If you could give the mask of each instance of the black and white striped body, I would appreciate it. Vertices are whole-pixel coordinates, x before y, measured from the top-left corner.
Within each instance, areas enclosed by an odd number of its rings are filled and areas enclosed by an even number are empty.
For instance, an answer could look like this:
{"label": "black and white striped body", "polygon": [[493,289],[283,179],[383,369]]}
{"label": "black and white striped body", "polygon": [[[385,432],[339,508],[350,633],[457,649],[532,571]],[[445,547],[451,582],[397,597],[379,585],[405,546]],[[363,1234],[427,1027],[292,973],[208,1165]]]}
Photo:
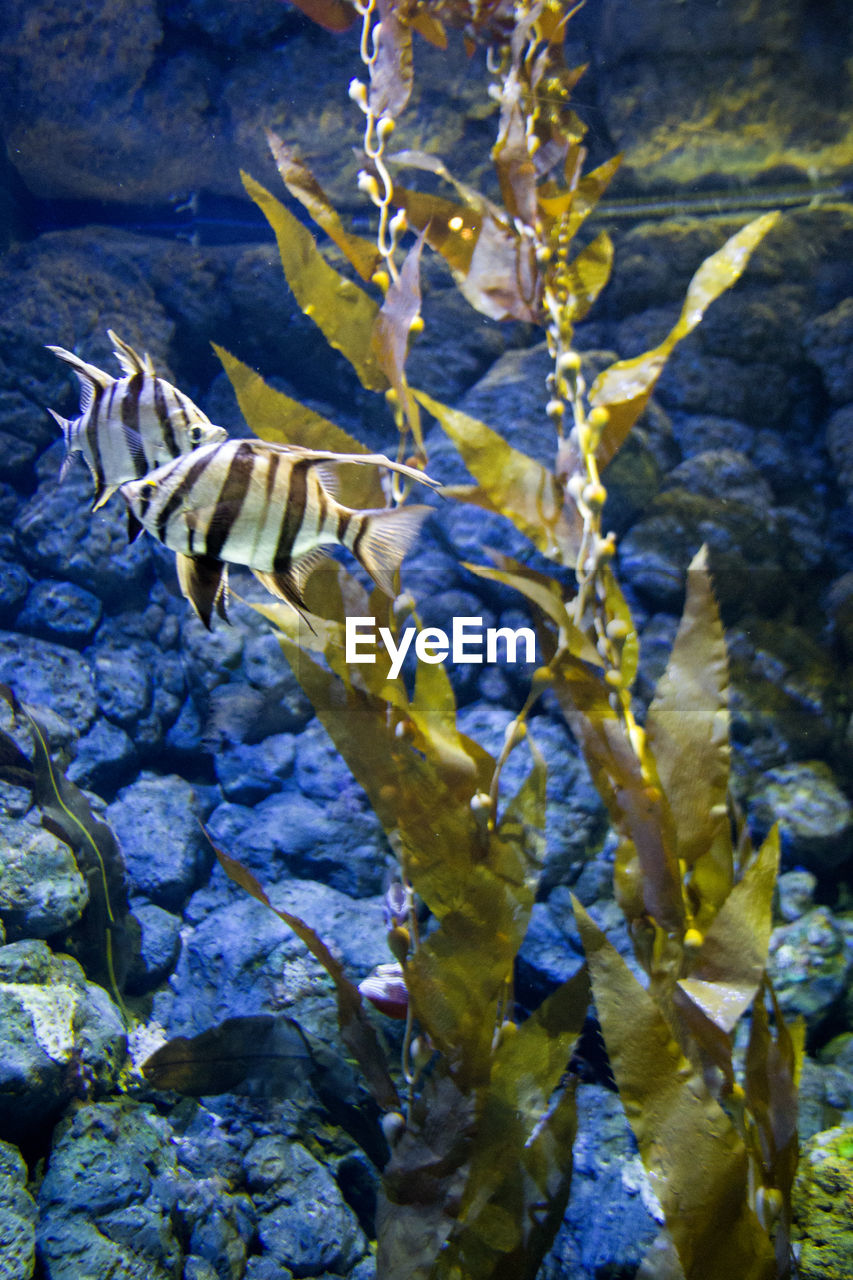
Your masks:
{"label": "black and white striped body", "polygon": [[338,455],[257,441],[238,440],[201,447],[142,478],[120,487],[136,519],[148,532],[180,556],[205,564],[213,576],[218,563],[248,566],[273,593],[302,609],[302,587],[310,571],[328,548],[340,544],[352,552],[383,590],[394,595],[393,574],[430,509],[419,506],[359,511],[344,507],[329,490],[331,468],[338,462],[385,466],[431,484],[427,477],[379,455]]}
{"label": "black and white striped body", "polygon": [[49,410],[63,431],[67,450],[64,468],[75,453],[81,453],[92,474],[95,485],[96,506],[101,506],[120,484],[139,477],[202,444],[224,441],[228,436],[224,429],[212,424],[204,413],[181,391],[157,375],[148,356],[142,358],[110,330],[110,338],[116,345],[116,355],[126,376],[117,379],[62,348],[53,346],[48,348],[73,369],[80,383],[80,416],[70,421]]}

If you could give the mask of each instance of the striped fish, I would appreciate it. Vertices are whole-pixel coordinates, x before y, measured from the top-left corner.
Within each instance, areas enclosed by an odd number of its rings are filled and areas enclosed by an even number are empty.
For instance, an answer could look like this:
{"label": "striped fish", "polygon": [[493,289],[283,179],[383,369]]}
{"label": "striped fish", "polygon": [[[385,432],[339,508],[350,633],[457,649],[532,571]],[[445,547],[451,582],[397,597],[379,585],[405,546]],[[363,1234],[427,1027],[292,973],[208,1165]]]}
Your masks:
{"label": "striped fish", "polygon": [[236,440],[201,447],[120,488],[135,518],[147,531],[177,554],[178,577],[183,593],[208,629],[214,608],[227,621],[227,564],[246,565],[267,589],[305,615],[304,586],[311,571],[335,544],[346,547],[387,595],[395,596],[393,575],[432,508],[416,505],[378,510],[355,510],[344,506],[334,497],[334,466],[349,463],[384,467],[436,488],[436,483],[419,471],[381,455],[340,454],[251,440]]}
{"label": "striped fish", "polygon": [[104,504],[121,483],[137,478],[200,445],[227,440],[227,431],[210,423],[209,419],[185,394],[157,375],[148,355],[141,357],[110,329],[108,333],[124,376],[117,379],[57,345],[47,348],[73,369],[80,383],[80,416],[68,421],[52,410],[48,410],[62,430],[67,450],[61,473],[63,477],[74,455],[81,453],[89,468],[95,484],[94,510]]}

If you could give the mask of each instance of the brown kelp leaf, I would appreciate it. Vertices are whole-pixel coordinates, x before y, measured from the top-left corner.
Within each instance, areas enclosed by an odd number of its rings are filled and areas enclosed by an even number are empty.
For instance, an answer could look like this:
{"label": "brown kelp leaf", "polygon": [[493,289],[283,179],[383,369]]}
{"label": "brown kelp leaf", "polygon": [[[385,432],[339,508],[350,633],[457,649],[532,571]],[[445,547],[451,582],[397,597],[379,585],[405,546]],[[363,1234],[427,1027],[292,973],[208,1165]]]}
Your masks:
{"label": "brown kelp leaf", "polygon": [[[547,1115],[552,1098],[567,1067],[572,1048],[582,1028],[589,1003],[589,979],[585,969],[560,986],[521,1024],[506,1027],[494,1055],[492,1070],[471,1158],[471,1171],[459,1215],[462,1226],[477,1219],[507,1176],[514,1176],[524,1150]],[[570,1165],[571,1149],[561,1154]]]}
{"label": "brown kelp leaf", "polygon": [[616,362],[597,376],[589,394],[591,404],[609,409],[610,420],[603,433],[597,453],[599,466],[602,470],[621,447],[631,427],[645,407],[673,348],[699,324],[707,308],[718,296],[735,283],[745,269],[753,250],[778,221],[780,215],[774,211],[755,219],[727,240],[721,249],[704,261],[691,280],[679,319],[664,341],[655,348],[633,359]]}
{"label": "brown kelp leaf", "polygon": [[[750,1134],[755,1165],[760,1172],[762,1188],[774,1188],[781,1196],[781,1211],[778,1218],[775,1240],[778,1274],[785,1277],[790,1271],[791,1194],[799,1157],[798,1112],[800,1074],[805,1050],[805,1024],[801,1017],[791,1026],[785,1022],[769,979],[765,979],[760,997],[754,1004],[745,1061],[745,1089],[748,1106],[755,1125]],[[765,1001],[766,995],[770,998],[774,1023],[772,1031]]]}
{"label": "brown kelp leaf", "polygon": [[[233,387],[241,412],[255,435],[268,442],[346,453],[367,453],[366,447],[360,441],[335,424],[284,393],[269,386],[258,373],[220,346],[212,344]],[[352,466],[340,469],[337,495],[347,506],[372,508],[385,506],[385,497],[379,471],[374,467]]]}
{"label": "brown kelp leaf", "polygon": [[358,16],[355,7],[346,0],[292,0],[292,3],[314,22],[329,31],[334,32],[343,32],[353,25]]}
{"label": "brown kelp leaf", "polygon": [[491,508],[504,515],[547,556],[569,567],[573,567],[580,544],[581,528],[575,507],[567,508],[560,486],[552,473],[528,455],[512,447],[492,428],[462,412],[439,402],[417,390],[415,397],[435,418],[457,447],[465,464],[484,492]]}
{"label": "brown kelp leaf", "polygon": [[420,279],[420,258],[424,242],[422,231],[407,254],[398,277],[391,282],[380,310],[375,319],[371,339],[374,354],[380,367],[396,393],[410,431],[419,450],[424,451],[418,406],[408,386],[405,374],[405,366],[412,327],[420,314],[421,302]]}
{"label": "brown kelp leaf", "polygon": [[313,219],[339,248],[362,279],[368,283],[374,273],[381,257],[375,243],[346,230],[325,192],[296,152],[271,130],[266,129],[266,138],[280,175],[291,195],[301,203]]}
{"label": "brown kelp leaf", "polygon": [[391,1158],[384,1168],[376,1215],[377,1275],[408,1280],[435,1280],[436,1259],[455,1222],[455,1211],[465,1183],[469,1146],[475,1122],[476,1096],[461,1091],[440,1065],[426,1080],[420,1095],[414,1103],[407,1127],[393,1147]]}
{"label": "brown kelp leaf", "polygon": [[34,805],[39,809],[42,825],[71,848],[88,889],[89,900],[80,923],[70,930],[64,946],[77,957],[90,977],[110,990],[119,1008],[125,1013],[121,995],[131,958],[131,943],[127,928],[128,902],[124,860],[114,835],[109,827],[94,816],[88,798],[55,764],[50,754],[47,735],[38,720],[17,698],[11,688],[0,684],[0,696],[6,701],[16,718],[22,718],[28,727],[33,746],[31,785]]}
{"label": "brown kelp leaf", "polygon": [[264,890],[252,873],[210,841],[225,874],[253,897],[271,910],[292,929],[330,976],[335,986],[341,1038],[358,1063],[369,1089],[377,1103],[386,1110],[399,1106],[396,1090],[388,1072],[385,1056],[374,1029],[365,1012],[358,988],[347,978],[342,965],[310,926],[299,917],[274,907]]}
{"label": "brown kelp leaf", "polygon": [[259,206],[275,232],[285,276],[301,310],[317,324],[330,345],[341,352],[353,367],[359,379],[367,389],[385,391],[389,382],[380,369],[371,348],[370,337],[378,306],[360,287],[337,272],[325,261],[308,229],[279,201],[247,174],[242,173],[242,181],[249,195]]}
{"label": "brown kelp leaf", "polygon": [[142,1074],[155,1089],[175,1091],[193,1097],[231,1093],[280,1098],[289,1096],[297,1085],[310,1073],[311,1052],[298,1023],[282,1015],[252,1015],[231,1018],[193,1037],[178,1036],[159,1048],[142,1063]]}
{"label": "brown kelp leaf", "polygon": [[412,39],[410,26],[398,17],[400,6],[397,0],[376,0],[380,22],[374,29],[374,60],[371,67],[368,102],[371,111],[377,119],[386,115],[395,120],[404,110],[411,94],[413,79]]}
{"label": "brown kelp leaf", "polygon": [[564,715],[583,752],[594,783],[626,848],[637,861],[634,900],[643,904],[643,910],[670,934],[680,937],[685,926],[681,879],[675,848],[674,824],[665,797],[654,779],[654,764],[650,757],[641,762],[611,702],[609,687],[599,674],[567,653],[555,657],[550,665],[554,677],[552,687]]}
{"label": "brown kelp leaf", "polygon": [[726,804],[729,770],[728,664],[724,634],[707,567],[707,547],[701,547],[688,568],[685,607],[666,670],[659,681],[646,719],[646,730],[661,782],[675,818],[678,856],[690,866],[711,848],[716,838],[729,830]]}
{"label": "brown kelp leaf", "polygon": [[749,1206],[748,1153],[730,1120],[708,1090],[699,1070],[687,1062],[656,1002],[631,973],[626,964],[576,899],[575,914],[586,954],[597,1012],[620,1095],[681,1261],[686,1280],[717,1280],[724,1276],[738,1276],[740,1280],[772,1280],[776,1268],[769,1239]]}
{"label": "brown kelp leaf", "polygon": [[541,281],[533,247],[527,239],[523,238],[501,217],[496,217],[486,208],[482,213],[480,229],[473,250],[467,274],[457,282],[464,297],[481,314],[498,321],[514,319],[536,324],[542,324],[540,299]]}
{"label": "brown kelp leaf", "polygon": [[740,881],[732,888],[706,933],[688,977],[679,981],[679,986],[718,1027],[727,1032],[731,1031],[754,997],[763,979],[772,924],[772,905],[779,865],[779,832],[774,826]]}
{"label": "brown kelp leaf", "polygon": [[427,243],[446,260],[455,277],[462,281],[468,273],[474,248],[482,225],[482,215],[478,208],[465,204],[461,204],[441,196],[409,189],[394,183],[394,204],[405,210],[408,225],[425,233]]}

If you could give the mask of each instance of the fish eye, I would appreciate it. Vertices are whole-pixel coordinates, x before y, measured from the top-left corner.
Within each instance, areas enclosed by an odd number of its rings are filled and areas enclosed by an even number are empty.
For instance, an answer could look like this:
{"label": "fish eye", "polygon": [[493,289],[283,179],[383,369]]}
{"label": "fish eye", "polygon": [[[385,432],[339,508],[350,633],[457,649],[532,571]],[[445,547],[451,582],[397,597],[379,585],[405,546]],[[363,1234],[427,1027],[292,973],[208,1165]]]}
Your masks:
{"label": "fish eye", "polygon": [[190,427],[189,432],[189,438],[192,445],[197,445],[201,442],[203,435],[201,426],[196,424]]}

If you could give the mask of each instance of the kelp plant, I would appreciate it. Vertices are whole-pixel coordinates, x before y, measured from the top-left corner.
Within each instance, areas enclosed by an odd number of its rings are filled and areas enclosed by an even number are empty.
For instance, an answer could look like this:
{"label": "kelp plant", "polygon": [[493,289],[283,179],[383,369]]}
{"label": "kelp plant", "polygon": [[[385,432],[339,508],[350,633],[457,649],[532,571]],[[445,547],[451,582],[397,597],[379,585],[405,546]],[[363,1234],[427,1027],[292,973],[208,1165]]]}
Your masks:
{"label": "kelp plant", "polygon": [[[244,184],[275,230],[285,275],[298,302],[369,389],[385,394],[399,428],[400,457],[426,463],[421,414],[430,413],[456,445],[475,482],[445,493],[504,515],[558,568],[574,570],[574,588],[499,554],[471,572],[517,589],[535,611],[544,660],[497,759],[459,731],[451,685],[443,665],[419,663],[411,691],[383,660],[350,668],[344,659],[344,617],[357,613],[396,633],[414,616],[411,598],[370,595],[343,568],[315,573],[306,588],[314,629],[309,632],[285,606],[257,606],[280,627],[281,647],[332,739],[369,796],[399,862],[396,908],[388,938],[394,961],[363,990],[406,1021],[401,1073],[392,1078],[358,988],[306,924],[280,911],[335,980],[342,1037],[385,1115],[389,1144],[376,1225],[378,1273],[382,1280],[534,1277],[568,1202],[576,1121],[574,1079],[565,1070],[592,993],[621,1098],[667,1224],[646,1267],[695,1280],[762,1280],[789,1275],[789,1195],[797,1156],[796,1089],[803,1034],[784,1025],[765,971],[779,845],[773,832],[756,852],[728,795],[727,653],[703,550],[689,568],[685,609],[672,654],[642,726],[630,700],[639,651],[634,623],[613,571],[615,539],[603,531],[604,472],[643,410],[673,347],[698,324],[710,303],[736,281],[777,215],[767,214],[739,230],[696,271],[676,326],[654,350],[604,369],[588,388],[572,334],[609,277],[613,245],[604,231],[573,255],[573,241],[613,175],[619,158],[584,174],[583,126],[568,104],[580,73],[562,60],[567,8],[556,0],[469,4],[464,0],[297,0],[311,18],[336,31],[359,19],[366,80],[351,83],[350,96],[365,115],[364,164],[358,183],[379,211],[375,242],[349,233],[306,166],[282,140],[269,139],[284,184],[337,246],[368,290],[330,267],[309,233],[278,199],[247,176]],[[614,888],[647,980],[640,982],[588,914],[575,904],[587,967],[520,1021],[513,1006],[513,965],[529,921],[544,849],[546,767],[527,728],[529,711],[546,688],[552,690],[581,748],[618,836]],[[544,409],[556,442],[552,470],[512,446],[497,431],[409,385],[405,371],[409,339],[420,330],[419,261],[425,242],[443,256],[467,301],[491,319],[519,318],[543,327],[553,362]],[[493,157],[503,204],[485,198],[425,153],[388,154],[388,143],[413,86],[413,31],[441,46],[449,23],[486,45],[499,119]],[[352,451],[366,446],[264,382],[226,351],[219,351],[248,423],[263,439]],[[392,162],[430,171],[449,182],[453,198],[406,189],[391,177]],[[508,754],[527,737],[533,764],[516,796],[503,797],[500,775]],[[349,479],[346,497],[354,503],[384,501],[374,473]],[[255,896],[270,903],[253,877],[223,852],[224,869]],[[740,1080],[733,1057],[734,1029],[752,1009]],[[419,233],[400,264],[404,232]],[[396,480],[389,501],[406,497]]]}

